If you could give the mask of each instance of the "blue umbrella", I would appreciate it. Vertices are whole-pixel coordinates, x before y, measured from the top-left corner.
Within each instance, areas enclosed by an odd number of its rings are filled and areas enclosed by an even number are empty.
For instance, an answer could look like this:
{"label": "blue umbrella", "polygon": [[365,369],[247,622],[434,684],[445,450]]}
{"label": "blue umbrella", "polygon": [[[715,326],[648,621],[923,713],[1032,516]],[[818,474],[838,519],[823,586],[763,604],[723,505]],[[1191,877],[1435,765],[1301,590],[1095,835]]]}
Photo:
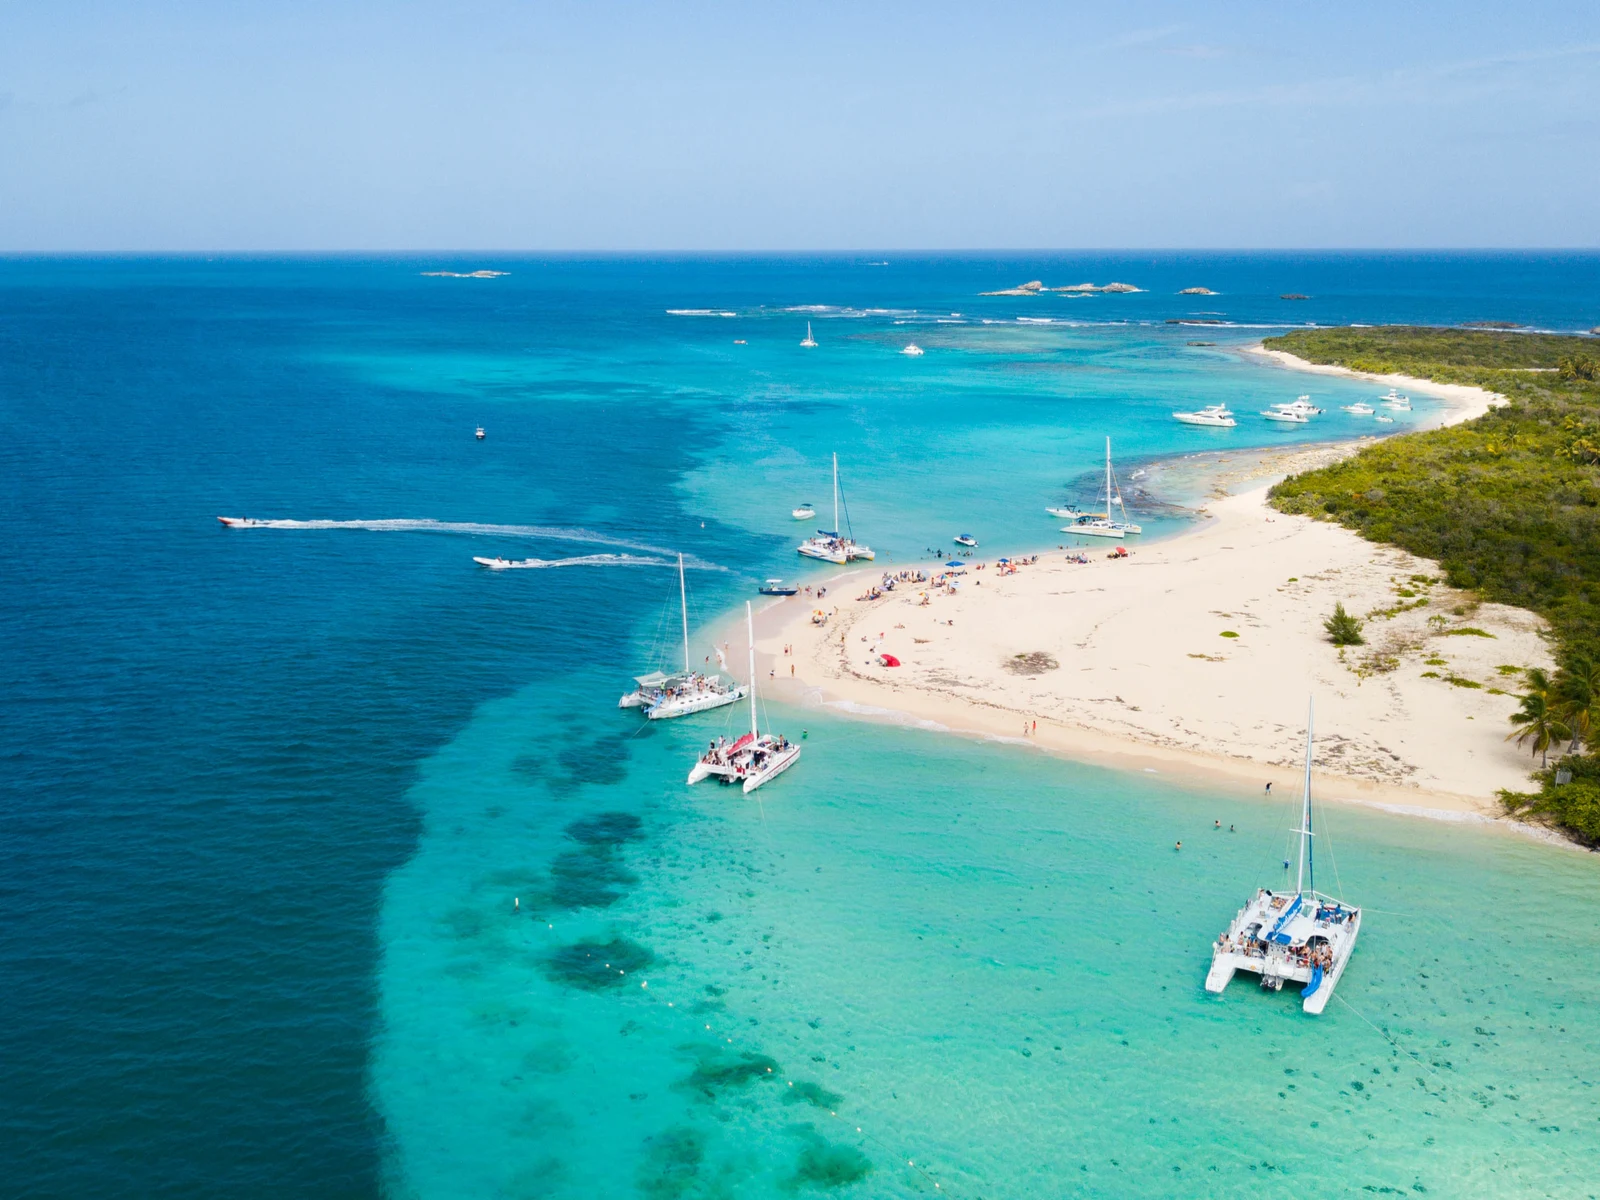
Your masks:
{"label": "blue umbrella", "polygon": [[945,566],[951,568],[960,568],[965,566],[965,564],[958,560],[951,560],[946,563]]}

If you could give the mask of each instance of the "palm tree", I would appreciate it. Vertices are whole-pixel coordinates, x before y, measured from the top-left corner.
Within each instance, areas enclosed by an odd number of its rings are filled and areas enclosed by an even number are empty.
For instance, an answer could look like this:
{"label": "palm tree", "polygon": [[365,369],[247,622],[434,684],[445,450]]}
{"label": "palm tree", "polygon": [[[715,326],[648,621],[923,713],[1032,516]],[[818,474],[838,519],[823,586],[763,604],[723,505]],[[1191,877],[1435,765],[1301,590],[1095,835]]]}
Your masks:
{"label": "palm tree", "polygon": [[1593,731],[1600,728],[1600,662],[1586,655],[1574,654],[1569,657],[1557,673],[1549,692],[1557,716],[1570,730],[1569,753],[1575,753],[1579,742],[1591,743]]}
{"label": "palm tree", "polygon": [[1510,719],[1515,729],[1505,740],[1515,739],[1519,747],[1531,740],[1533,744],[1532,751],[1541,754],[1541,768],[1547,767],[1547,752],[1551,745],[1573,735],[1571,729],[1561,720],[1553,694],[1554,688],[1547,672],[1539,668],[1531,668],[1524,673],[1528,692],[1520,697],[1521,703],[1518,710]]}

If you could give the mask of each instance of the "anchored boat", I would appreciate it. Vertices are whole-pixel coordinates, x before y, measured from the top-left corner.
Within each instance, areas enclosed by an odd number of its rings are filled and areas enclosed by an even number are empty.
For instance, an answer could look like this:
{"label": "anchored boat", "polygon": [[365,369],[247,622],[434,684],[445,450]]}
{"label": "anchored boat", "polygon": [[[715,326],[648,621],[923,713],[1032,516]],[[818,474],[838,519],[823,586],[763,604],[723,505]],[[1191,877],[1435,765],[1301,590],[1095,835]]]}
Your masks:
{"label": "anchored boat", "polygon": [[1239,969],[1256,973],[1264,990],[1279,991],[1286,981],[1302,983],[1302,1011],[1318,1015],[1324,1010],[1352,954],[1360,928],[1361,910],[1315,890],[1311,794],[1312,710],[1309,704],[1302,817],[1296,886],[1293,892],[1259,889],[1214,944],[1212,963],[1204,983],[1208,992],[1221,993]]}
{"label": "anchored boat", "polygon": [[743,699],[749,689],[725,679],[720,674],[695,671],[690,662],[683,556],[679,554],[679,567],[684,666],[683,673],[667,674],[659,671],[635,678],[636,688],[619,699],[618,708],[643,708],[647,718],[652,720],[669,719],[725,706]]}
{"label": "anchored boat", "polygon": [[785,771],[797,761],[802,748],[781,735],[759,732],[754,682],[755,670],[752,606],[747,601],[747,624],[749,640],[750,700],[750,731],[731,743],[714,742],[691,769],[686,782],[691,785],[707,778],[716,778],[726,784],[740,784],[744,794],[748,794]]}
{"label": "anchored boat", "polygon": [[[1140,534],[1143,527],[1129,521],[1112,468],[1110,438],[1106,437],[1105,492],[1106,512],[1102,514],[1088,513],[1080,514],[1073,524],[1062,527],[1061,532],[1079,535],[1121,539],[1127,534]],[[1122,521],[1111,520],[1113,505],[1121,511]]]}
{"label": "anchored boat", "polygon": [[807,539],[797,547],[797,552],[803,556],[818,559],[840,565],[856,559],[873,560],[876,556],[871,548],[856,543],[853,539],[853,530],[849,530],[849,520],[847,508],[845,514],[847,533],[839,533],[840,490],[836,452],[832,457],[833,473],[833,510],[834,524],[832,530],[818,530],[816,536]]}

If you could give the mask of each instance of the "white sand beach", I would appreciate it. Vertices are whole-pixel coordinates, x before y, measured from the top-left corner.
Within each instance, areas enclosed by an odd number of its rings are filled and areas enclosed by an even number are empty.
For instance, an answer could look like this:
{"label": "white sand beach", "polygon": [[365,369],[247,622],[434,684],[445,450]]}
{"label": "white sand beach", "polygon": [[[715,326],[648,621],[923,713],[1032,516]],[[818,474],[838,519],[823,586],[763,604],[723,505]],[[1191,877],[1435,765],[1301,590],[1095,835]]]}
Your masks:
{"label": "white sand beach", "polygon": [[[1324,796],[1465,819],[1496,814],[1495,790],[1522,787],[1535,760],[1505,739],[1520,668],[1551,663],[1540,617],[1448,589],[1436,564],[1363,539],[1336,524],[1274,513],[1265,503],[1267,479],[1210,505],[1208,517],[1188,533],[1144,547],[1130,537],[1127,559],[1107,558],[1114,544],[1090,547],[1086,565],[1053,548],[1008,576],[990,566],[961,575],[955,591],[905,583],[876,601],[857,598],[884,575],[881,566],[839,573],[822,601],[802,594],[764,609],[757,626],[762,688],[802,703],[822,703],[872,719],[921,723],[980,736],[1013,739],[1079,759],[1261,786],[1295,787],[1308,694],[1317,700],[1316,763]],[[1258,468],[1276,478],[1352,453],[1357,443],[1264,455]],[[1326,640],[1322,624],[1338,601],[1366,620],[1367,645],[1341,651]],[[886,652],[902,665],[880,665]]]}
{"label": "white sand beach", "polygon": [[1423,429],[1440,427],[1475,418],[1504,402],[1503,398],[1484,389],[1468,385],[1447,384],[1401,374],[1378,374],[1356,371],[1336,366],[1312,363],[1288,352],[1268,349],[1261,342],[1244,348],[1244,353],[1265,363],[1271,363],[1292,371],[1367,380],[1379,385],[1436,397],[1446,402],[1446,407],[1437,418],[1420,423],[1413,428]]}

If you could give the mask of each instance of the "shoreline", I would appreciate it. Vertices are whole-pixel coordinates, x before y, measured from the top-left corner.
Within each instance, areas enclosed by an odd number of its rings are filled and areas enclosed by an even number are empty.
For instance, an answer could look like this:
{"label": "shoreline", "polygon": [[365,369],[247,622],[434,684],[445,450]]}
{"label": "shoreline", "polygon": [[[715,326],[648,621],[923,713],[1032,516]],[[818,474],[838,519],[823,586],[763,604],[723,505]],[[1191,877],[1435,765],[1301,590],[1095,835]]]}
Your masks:
{"label": "shoreline", "polygon": [[1455,425],[1481,416],[1504,402],[1503,397],[1474,385],[1448,384],[1401,374],[1376,374],[1328,364],[1316,364],[1285,351],[1267,349],[1261,341],[1241,348],[1243,354],[1280,368],[1302,373],[1329,375],[1372,382],[1376,384],[1432,396],[1447,401],[1447,410],[1437,420],[1421,423],[1406,432],[1418,432]]}
{"label": "shoreline", "polygon": [[[1144,546],[1130,539],[1128,560],[1108,561],[1108,547],[1088,546],[1086,565],[1052,549],[1011,577],[971,570],[954,593],[910,583],[876,601],[854,596],[885,574],[875,563],[843,570],[825,580],[827,625],[810,624],[818,602],[804,594],[765,605],[755,616],[760,686],[771,698],[873,721],[1014,744],[1113,769],[1179,775],[1207,787],[1297,786],[1307,693],[1318,695],[1315,783],[1321,798],[1408,816],[1495,825],[1554,844],[1570,844],[1557,833],[1503,816],[1494,790],[1524,787],[1534,760],[1502,738],[1516,699],[1495,685],[1506,680],[1500,667],[1549,664],[1538,616],[1448,591],[1437,565],[1328,523],[1275,513],[1264,502],[1270,481],[1357,453],[1372,438],[1281,448],[1244,449],[1194,465],[1212,490],[1195,528]],[[1358,615],[1402,611],[1369,619],[1367,655],[1391,655],[1399,665],[1366,673],[1322,638],[1320,622],[1337,598]],[[1431,427],[1457,424],[1486,412],[1498,398],[1483,389],[1304,365],[1310,371],[1358,377],[1441,397],[1451,405]],[[1053,663],[1040,674],[1009,674],[1006,659],[1033,652]],[[1426,623],[1430,615],[1492,636],[1454,636]],[[1414,575],[1436,580],[1418,591],[1421,604],[1395,596]],[[1304,360],[1256,347],[1253,351],[1289,370]],[[895,653],[903,667],[878,666],[879,652]]]}

